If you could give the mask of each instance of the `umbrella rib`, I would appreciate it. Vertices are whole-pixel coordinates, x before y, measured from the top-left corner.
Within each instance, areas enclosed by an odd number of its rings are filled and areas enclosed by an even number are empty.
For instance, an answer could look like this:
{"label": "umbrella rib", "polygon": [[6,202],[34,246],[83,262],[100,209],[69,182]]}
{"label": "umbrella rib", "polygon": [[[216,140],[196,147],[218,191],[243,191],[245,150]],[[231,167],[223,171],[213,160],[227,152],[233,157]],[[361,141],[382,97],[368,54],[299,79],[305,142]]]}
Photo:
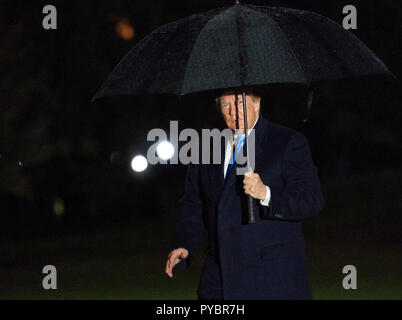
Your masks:
{"label": "umbrella rib", "polygon": [[[346,65],[342,59],[337,58],[337,56],[331,55],[332,51],[327,44],[326,38],[319,36],[311,27],[296,15],[292,14],[296,21],[298,21],[301,26],[307,30],[310,36],[314,39],[318,39],[320,41],[316,41],[316,42],[320,47],[321,48],[327,52],[331,58],[332,62],[333,62],[332,65],[337,66],[337,68],[342,70],[341,73],[348,73],[350,72],[350,68]],[[322,18],[326,19],[331,23],[332,23],[339,25],[330,19],[324,16],[322,16]],[[359,38],[356,40],[360,42]],[[337,63],[334,63],[335,59]],[[352,32],[351,34],[353,36],[354,36]]]}
{"label": "umbrella rib", "polygon": [[[244,36],[243,38],[244,33],[242,29],[241,28],[241,23],[239,13],[240,7],[236,7],[236,24],[238,43],[238,48],[240,67],[240,82],[242,87],[244,86],[244,82],[245,74],[246,74],[245,67],[247,63],[247,57],[243,49],[244,45]],[[241,42],[241,41],[243,41],[243,47]]]}
{"label": "umbrella rib", "polygon": [[[231,7],[223,7],[217,14],[213,15],[207,20],[202,28],[200,28],[200,32],[199,32],[197,37],[192,46],[192,48],[194,48],[198,42],[199,36],[208,23],[209,23],[215,18],[222,14]],[[186,94],[187,93],[183,93],[183,88],[185,80],[186,80],[188,65],[191,59],[190,60],[193,50],[191,50],[190,53],[188,60],[187,58],[186,66],[184,69],[184,74],[182,79],[182,83],[180,87],[179,94],[181,96]]]}
{"label": "umbrella rib", "polygon": [[[193,18],[198,16],[200,15],[193,15],[189,17],[186,17],[177,21],[172,22],[162,26],[153,32],[154,33],[161,30],[161,29],[165,28],[174,24],[178,24],[178,28],[186,26],[184,25],[179,25],[178,22],[183,21],[183,20]],[[152,72],[150,72],[150,75],[154,75],[159,61],[164,56],[165,50],[160,50],[158,57],[155,60],[152,66]],[[168,41],[165,43],[164,48],[168,47],[173,38],[176,37],[181,36],[177,33],[179,32],[176,32],[172,33],[173,37]],[[154,78],[149,78],[142,81],[142,87],[150,89],[148,88],[150,87],[143,83],[147,82],[145,81],[152,82]],[[176,93],[177,95],[181,95],[181,86],[179,87],[178,85],[178,90]],[[157,92],[160,93],[167,93],[165,92]],[[148,91],[148,93],[152,93],[149,90]]]}
{"label": "umbrella rib", "polygon": [[[196,37],[194,42],[192,43],[192,47],[189,51],[188,59],[187,60],[186,65],[183,70],[184,70],[184,73],[182,78],[182,82],[180,86],[178,86],[178,90],[176,94],[179,96],[183,96],[184,94],[182,90],[183,90],[183,86],[185,78],[186,78],[187,68],[194,47],[197,42],[199,35],[202,31],[206,24],[212,19],[218,15],[216,13],[215,15],[211,15],[205,22],[203,27],[202,27],[198,33],[197,37]],[[208,13],[217,9],[214,9],[207,12]],[[189,17],[194,17],[199,15],[193,15]],[[227,9],[225,8],[220,8],[223,9]],[[219,14],[221,13],[220,11]],[[189,18],[188,16],[187,19]]]}
{"label": "umbrella rib", "polygon": [[300,70],[303,72],[305,79],[306,82],[310,87],[311,83],[312,75],[309,76],[311,77],[308,77],[306,72],[302,66],[296,54],[285,33],[282,29],[277,21],[275,20],[274,15],[270,15],[270,16],[275,24],[277,28],[280,32],[282,36],[288,45],[289,47],[290,52],[296,61],[299,66]]}

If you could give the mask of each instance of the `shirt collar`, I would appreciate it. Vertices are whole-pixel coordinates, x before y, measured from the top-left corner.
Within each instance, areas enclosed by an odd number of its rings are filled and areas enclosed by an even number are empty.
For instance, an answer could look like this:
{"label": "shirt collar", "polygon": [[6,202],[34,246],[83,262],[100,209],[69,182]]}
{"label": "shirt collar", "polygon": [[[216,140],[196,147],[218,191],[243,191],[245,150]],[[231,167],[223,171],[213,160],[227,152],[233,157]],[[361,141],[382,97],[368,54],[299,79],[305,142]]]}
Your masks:
{"label": "shirt collar", "polygon": [[[258,115],[256,120],[253,125],[251,129],[250,127],[247,131],[247,136],[249,136],[251,132],[254,128],[259,118],[259,115]],[[237,140],[235,139],[239,136],[244,136],[244,134],[239,135],[235,134],[233,134],[233,140]]]}

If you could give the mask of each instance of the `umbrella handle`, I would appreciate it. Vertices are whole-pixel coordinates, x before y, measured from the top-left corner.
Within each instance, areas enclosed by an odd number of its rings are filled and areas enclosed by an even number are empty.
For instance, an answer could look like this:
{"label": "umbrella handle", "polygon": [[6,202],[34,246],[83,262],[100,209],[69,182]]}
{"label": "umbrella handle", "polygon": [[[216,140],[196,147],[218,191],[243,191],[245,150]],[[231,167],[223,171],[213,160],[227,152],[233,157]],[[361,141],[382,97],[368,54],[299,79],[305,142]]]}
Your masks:
{"label": "umbrella handle", "polygon": [[256,222],[253,207],[253,199],[251,195],[248,195],[248,200],[247,198],[248,206],[248,215],[249,213],[248,219],[248,223],[254,223]]}
{"label": "umbrella handle", "polygon": [[[244,90],[242,90],[243,111],[244,119],[244,127],[245,141],[244,145],[246,152],[247,161],[247,165],[248,171],[251,171],[250,166],[249,158],[248,141],[248,132],[247,115],[246,98],[246,94]],[[256,222],[253,208],[253,199],[251,195],[248,195],[247,200],[248,206],[248,222],[250,223],[254,223]]]}

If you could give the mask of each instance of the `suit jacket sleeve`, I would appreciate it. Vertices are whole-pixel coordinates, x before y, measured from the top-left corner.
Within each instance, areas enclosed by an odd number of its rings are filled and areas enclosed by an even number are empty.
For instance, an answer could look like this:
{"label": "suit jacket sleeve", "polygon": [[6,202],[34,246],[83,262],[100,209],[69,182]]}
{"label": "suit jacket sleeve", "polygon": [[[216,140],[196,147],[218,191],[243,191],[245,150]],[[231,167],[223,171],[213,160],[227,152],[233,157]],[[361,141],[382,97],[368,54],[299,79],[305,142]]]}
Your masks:
{"label": "suit jacket sleeve", "polygon": [[282,161],[282,172],[283,186],[269,186],[271,191],[271,197],[269,207],[263,206],[263,213],[265,218],[269,219],[299,221],[318,214],[324,206],[324,199],[320,187],[320,183],[316,168],[312,162],[309,146],[307,140],[304,135],[296,131],[289,140]]}
{"label": "suit jacket sleeve", "polygon": [[199,245],[204,233],[204,227],[202,211],[203,211],[203,206],[199,191],[199,180],[198,165],[189,164],[185,184],[185,193],[179,203],[179,213],[177,217],[172,248],[173,249],[180,248],[184,248],[188,250],[189,254],[188,258],[180,262],[178,266],[184,267],[182,266],[188,267],[194,253],[194,252]]}

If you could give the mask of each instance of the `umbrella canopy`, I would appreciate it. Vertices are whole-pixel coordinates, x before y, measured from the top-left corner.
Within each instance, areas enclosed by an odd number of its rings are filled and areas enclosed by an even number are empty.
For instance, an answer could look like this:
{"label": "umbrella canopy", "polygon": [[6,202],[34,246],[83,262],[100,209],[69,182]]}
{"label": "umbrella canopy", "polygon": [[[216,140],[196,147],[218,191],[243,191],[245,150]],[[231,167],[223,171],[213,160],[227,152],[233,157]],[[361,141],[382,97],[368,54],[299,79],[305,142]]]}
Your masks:
{"label": "umbrella canopy", "polygon": [[280,7],[272,7],[237,4],[230,7],[214,9],[204,13],[196,14],[162,26],[155,30],[134,46],[115,68],[96,94],[93,99],[108,95],[129,94],[165,93],[180,95],[207,90],[279,83],[299,83],[309,85],[317,81],[349,78],[359,76],[392,74],[380,59],[361,41],[354,34],[328,18],[312,12]]}

